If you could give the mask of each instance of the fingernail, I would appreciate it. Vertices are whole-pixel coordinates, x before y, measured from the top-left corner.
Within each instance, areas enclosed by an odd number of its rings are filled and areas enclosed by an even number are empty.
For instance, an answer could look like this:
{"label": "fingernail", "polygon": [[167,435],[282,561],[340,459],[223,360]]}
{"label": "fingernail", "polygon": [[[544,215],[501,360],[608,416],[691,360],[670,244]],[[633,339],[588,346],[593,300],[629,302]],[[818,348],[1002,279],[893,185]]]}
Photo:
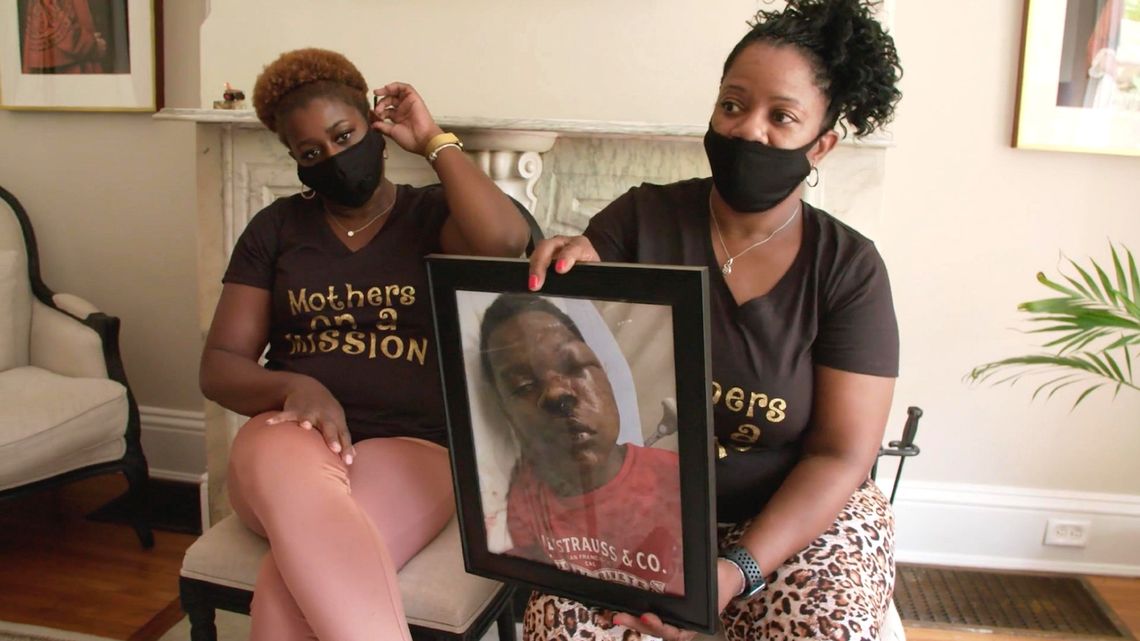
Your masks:
{"label": "fingernail", "polygon": [[652,622],[651,618],[649,614],[643,614],[640,618],[641,621],[648,624],[651,624]]}
{"label": "fingernail", "polygon": [[555,264],[555,270],[560,273],[565,273],[567,261],[564,259],[558,259]]}
{"label": "fingernail", "polygon": [[301,427],[307,430],[311,430],[312,426],[311,422],[307,421],[304,421],[300,423]]}
{"label": "fingernail", "polygon": [[528,287],[530,291],[537,291],[539,283],[539,277],[535,274],[531,274],[528,279]]}
{"label": "fingernail", "polygon": [[331,451],[335,453],[340,453],[342,449],[340,444],[338,442],[334,442],[330,447]]}
{"label": "fingernail", "polygon": [[352,453],[346,455],[344,459],[347,466],[348,465],[352,465],[354,457]]}

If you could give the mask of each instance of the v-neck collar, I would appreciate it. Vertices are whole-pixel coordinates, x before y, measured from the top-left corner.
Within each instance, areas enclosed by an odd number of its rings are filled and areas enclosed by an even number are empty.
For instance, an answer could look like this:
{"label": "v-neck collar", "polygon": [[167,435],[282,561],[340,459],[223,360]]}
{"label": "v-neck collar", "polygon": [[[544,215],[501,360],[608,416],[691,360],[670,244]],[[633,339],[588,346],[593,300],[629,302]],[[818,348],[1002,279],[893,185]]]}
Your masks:
{"label": "v-neck collar", "polygon": [[395,184],[395,199],[390,210],[385,216],[388,220],[378,221],[381,225],[380,229],[360,248],[353,250],[338,236],[334,227],[335,223],[327,218],[327,213],[323,203],[317,204],[317,199],[313,199],[310,204],[315,210],[315,217],[321,230],[324,240],[331,244],[337,255],[346,256],[353,256],[377,243],[379,239],[400,215],[400,201],[403,194],[403,185]]}
{"label": "v-neck collar", "polygon": [[798,270],[803,261],[807,259],[807,246],[815,241],[814,227],[810,222],[811,214],[809,205],[801,200],[802,233],[800,245],[794,258],[785,272],[768,292],[739,303],[727,282],[721,266],[717,261],[712,239],[709,229],[711,224],[709,201],[713,184],[710,178],[707,184],[709,188],[700,192],[703,196],[702,203],[698,208],[701,213],[698,217],[707,265],[710,270],[710,279],[714,288],[718,289],[723,298],[730,303],[733,310],[738,310],[769,299],[787,287],[792,280],[791,274]]}

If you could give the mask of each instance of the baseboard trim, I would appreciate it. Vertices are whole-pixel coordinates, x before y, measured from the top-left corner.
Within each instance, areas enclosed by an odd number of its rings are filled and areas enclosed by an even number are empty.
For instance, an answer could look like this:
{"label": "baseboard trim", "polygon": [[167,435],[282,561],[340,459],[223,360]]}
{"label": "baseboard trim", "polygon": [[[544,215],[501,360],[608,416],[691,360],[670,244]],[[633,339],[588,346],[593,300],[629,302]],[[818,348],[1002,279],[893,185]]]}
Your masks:
{"label": "baseboard trim", "polygon": [[139,410],[141,423],[144,429],[163,429],[169,431],[178,431],[204,435],[206,430],[204,412],[198,412],[149,406],[140,406]]}
{"label": "baseboard trim", "polygon": [[983,570],[1005,570],[1071,574],[1082,574],[1133,577],[1140,576],[1140,565],[1072,562],[1048,560],[1019,559],[1003,557],[989,557],[981,555],[970,555],[908,552],[899,549],[896,554],[896,561],[900,563],[966,568],[973,568]]}
{"label": "baseboard trim", "polygon": [[[896,559],[901,562],[977,568],[1129,576],[1140,576],[1140,548],[1134,544],[1140,537],[1140,496],[1133,495],[966,484],[902,481],[895,505],[897,534]],[[1047,521],[1052,518],[1076,519],[1089,522],[1090,536],[1087,545],[1081,548],[1046,546],[1043,541]]]}
{"label": "baseboard trim", "polygon": [[206,432],[205,413],[148,406],[140,406],[141,435],[152,478],[197,484],[206,467]]}
{"label": "baseboard trim", "polygon": [[198,485],[201,481],[202,474],[175,470],[150,468],[149,475],[152,479],[182,483],[194,485]]}

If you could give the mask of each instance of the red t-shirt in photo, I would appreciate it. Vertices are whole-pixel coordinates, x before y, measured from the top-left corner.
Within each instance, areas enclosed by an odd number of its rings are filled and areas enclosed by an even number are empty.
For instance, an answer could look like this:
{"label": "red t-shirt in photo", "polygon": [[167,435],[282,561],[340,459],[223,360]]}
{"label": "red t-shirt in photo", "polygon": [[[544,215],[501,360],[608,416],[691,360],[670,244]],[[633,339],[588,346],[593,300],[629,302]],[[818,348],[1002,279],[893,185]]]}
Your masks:
{"label": "red t-shirt in photo", "polygon": [[622,466],[614,479],[596,490],[577,496],[559,497],[536,475],[529,464],[521,464],[507,494],[508,528],[514,547],[508,554],[551,563],[563,570],[660,593],[684,595],[679,465],[677,453],[665,450],[625,444],[626,452]]}

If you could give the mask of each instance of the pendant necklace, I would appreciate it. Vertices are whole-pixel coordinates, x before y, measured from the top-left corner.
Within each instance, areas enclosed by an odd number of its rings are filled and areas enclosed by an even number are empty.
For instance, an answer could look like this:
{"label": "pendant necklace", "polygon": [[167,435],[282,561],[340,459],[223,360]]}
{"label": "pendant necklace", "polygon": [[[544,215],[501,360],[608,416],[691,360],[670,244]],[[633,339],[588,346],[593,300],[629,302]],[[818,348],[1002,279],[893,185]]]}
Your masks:
{"label": "pendant necklace", "polygon": [[716,216],[712,204],[712,195],[710,191],[709,202],[709,214],[713,221],[717,236],[726,257],[728,257],[721,267],[722,273],[727,276],[732,273],[733,265],[735,260],[746,253],[766,243],[791,224],[798,214],[802,206],[798,205],[791,215],[785,222],[763,239],[754,243],[748,247],[734,255],[730,255],[729,251],[725,242]]}
{"label": "pendant necklace", "polygon": [[338,219],[338,217],[330,213],[326,205],[325,210],[334,224],[342,230],[350,238],[363,231],[369,227],[392,210],[396,201],[394,196],[392,202],[381,212],[372,217],[363,225],[355,229],[349,229],[342,224]]}

